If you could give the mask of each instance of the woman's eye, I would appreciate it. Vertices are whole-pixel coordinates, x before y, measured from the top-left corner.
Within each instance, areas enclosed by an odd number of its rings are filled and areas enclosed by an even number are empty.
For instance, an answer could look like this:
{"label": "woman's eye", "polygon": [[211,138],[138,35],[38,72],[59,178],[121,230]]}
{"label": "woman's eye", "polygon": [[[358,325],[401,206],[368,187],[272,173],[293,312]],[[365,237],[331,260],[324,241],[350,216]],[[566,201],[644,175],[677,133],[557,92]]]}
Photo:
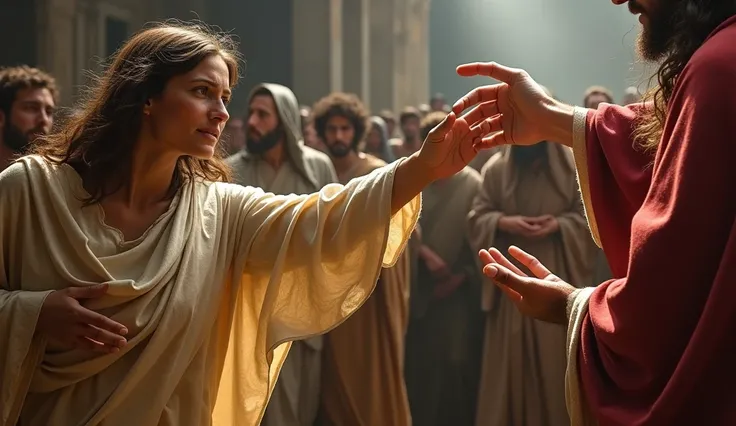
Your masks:
{"label": "woman's eye", "polygon": [[205,96],[207,95],[208,89],[207,87],[201,86],[203,87],[199,87],[195,88],[195,93]]}
{"label": "woman's eye", "polygon": [[224,97],[223,96],[222,101],[224,105],[228,105],[230,102],[230,98],[228,97]]}

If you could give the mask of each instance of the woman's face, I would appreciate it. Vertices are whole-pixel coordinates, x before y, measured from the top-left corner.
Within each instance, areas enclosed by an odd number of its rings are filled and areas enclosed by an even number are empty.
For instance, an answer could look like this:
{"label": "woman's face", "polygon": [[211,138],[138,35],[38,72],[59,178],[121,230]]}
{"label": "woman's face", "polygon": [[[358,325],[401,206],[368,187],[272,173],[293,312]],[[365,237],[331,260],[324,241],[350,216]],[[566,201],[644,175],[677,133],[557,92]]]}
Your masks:
{"label": "woman's face", "polygon": [[155,150],[163,154],[171,154],[176,157],[185,155],[201,159],[209,159],[214,155],[220,136],[229,117],[226,107],[231,97],[228,67],[220,55],[212,55],[201,61],[192,71],[171,78],[160,95],[149,100],[144,109],[144,144],[155,144]]}
{"label": "woman's face", "polygon": [[366,140],[366,150],[369,152],[379,152],[381,149],[381,143],[382,139],[380,130],[377,126],[373,125],[367,135]]}

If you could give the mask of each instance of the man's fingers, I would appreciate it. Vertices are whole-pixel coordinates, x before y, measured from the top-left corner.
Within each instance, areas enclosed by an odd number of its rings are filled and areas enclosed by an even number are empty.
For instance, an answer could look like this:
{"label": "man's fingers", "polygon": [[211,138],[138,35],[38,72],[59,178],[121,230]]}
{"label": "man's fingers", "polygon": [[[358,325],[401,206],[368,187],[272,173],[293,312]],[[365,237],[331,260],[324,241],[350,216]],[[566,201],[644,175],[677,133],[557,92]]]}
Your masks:
{"label": "man's fingers", "polygon": [[503,85],[501,84],[496,84],[498,85],[484,86],[474,89],[459,100],[453,105],[452,110],[455,114],[460,114],[465,110],[476,104],[495,101],[497,100],[499,91]]}
{"label": "man's fingers", "polygon": [[126,335],[128,331],[124,325],[120,324],[105,316],[97,313],[79,305],[78,309],[79,321],[83,323],[92,325],[100,329],[106,330],[117,335],[122,336]]}
{"label": "man's fingers", "polygon": [[491,135],[482,138],[482,140],[478,142],[474,145],[477,151],[483,149],[489,149],[510,144],[513,143],[507,139],[505,133],[502,131],[491,134]]}
{"label": "man's fingers", "polygon": [[97,284],[97,285],[81,287],[69,287],[66,289],[69,296],[75,299],[89,299],[98,298],[104,296],[107,292],[108,288],[108,284]]}
{"label": "man's fingers", "polygon": [[474,76],[486,76],[511,85],[517,77],[523,70],[511,68],[494,62],[476,62],[474,63],[468,63],[461,65],[456,68],[456,72],[461,76],[467,77]]}
{"label": "man's fingers", "polygon": [[505,285],[515,292],[523,295],[531,284],[528,277],[522,276],[511,271],[507,268],[497,263],[485,266],[483,272],[487,276],[499,284]]}
{"label": "man's fingers", "polygon": [[470,129],[470,132],[473,138],[485,138],[487,135],[501,131],[502,125],[502,115],[497,115],[492,117],[488,118],[477,124]]}
{"label": "man's fingers", "polygon": [[537,258],[531,255],[519,248],[515,246],[511,246],[509,249],[509,254],[515,258],[527,268],[538,278],[543,279],[547,277],[552,274]]}
{"label": "man's fingers", "polygon": [[466,122],[470,127],[473,127],[481,122],[485,119],[493,117],[499,114],[498,105],[497,101],[490,101],[486,102],[483,102],[461,116]]}
{"label": "man's fingers", "polygon": [[441,123],[431,130],[427,137],[427,140],[433,142],[438,142],[443,141],[447,133],[452,129],[454,124],[456,120],[456,116],[454,112],[450,112]]}
{"label": "man's fingers", "polygon": [[479,251],[479,255],[480,259],[484,266],[495,261],[494,260],[488,250],[483,249]]}
{"label": "man's fingers", "polygon": [[507,259],[499,250],[495,248],[490,248],[489,253],[492,258],[494,263],[497,263],[505,267],[511,271],[521,276],[527,276],[527,275]]}

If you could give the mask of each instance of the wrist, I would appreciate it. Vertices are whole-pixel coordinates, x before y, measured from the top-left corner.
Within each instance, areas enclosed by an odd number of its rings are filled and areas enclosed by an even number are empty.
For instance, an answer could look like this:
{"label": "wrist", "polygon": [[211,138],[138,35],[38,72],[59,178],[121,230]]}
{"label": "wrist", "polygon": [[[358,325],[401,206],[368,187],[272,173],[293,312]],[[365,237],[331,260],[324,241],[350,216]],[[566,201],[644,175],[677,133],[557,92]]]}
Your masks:
{"label": "wrist", "polygon": [[556,101],[545,106],[546,112],[546,133],[543,139],[553,142],[559,143],[572,148],[573,133],[574,107],[563,103]]}

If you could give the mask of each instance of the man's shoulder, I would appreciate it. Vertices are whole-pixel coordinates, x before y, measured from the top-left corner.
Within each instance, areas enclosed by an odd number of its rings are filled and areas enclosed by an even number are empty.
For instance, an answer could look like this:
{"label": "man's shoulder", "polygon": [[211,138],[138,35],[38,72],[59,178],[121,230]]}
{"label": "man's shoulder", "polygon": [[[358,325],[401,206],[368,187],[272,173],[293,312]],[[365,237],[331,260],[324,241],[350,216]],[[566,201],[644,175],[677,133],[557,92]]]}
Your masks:
{"label": "man's shoulder", "polygon": [[485,163],[480,172],[480,175],[483,180],[487,175],[500,172],[505,166],[507,157],[503,154],[505,149],[510,149],[510,147],[503,147],[502,149],[492,155],[490,159]]}
{"label": "man's shoulder", "polygon": [[332,161],[328,155],[318,150],[305,145],[301,145],[300,148],[302,150],[303,158],[307,161],[312,162],[316,164],[323,164],[327,165],[332,166]]}
{"label": "man's shoulder", "polygon": [[480,182],[482,179],[480,173],[471,167],[467,166],[457,174],[465,180],[469,182]]}
{"label": "man's shoulder", "polygon": [[736,20],[734,23],[725,26],[711,35],[695,53],[694,53],[683,72],[684,75],[691,75],[696,78],[698,83],[711,83],[723,88],[727,88],[732,85],[725,83],[733,80],[736,75],[736,33]]}

